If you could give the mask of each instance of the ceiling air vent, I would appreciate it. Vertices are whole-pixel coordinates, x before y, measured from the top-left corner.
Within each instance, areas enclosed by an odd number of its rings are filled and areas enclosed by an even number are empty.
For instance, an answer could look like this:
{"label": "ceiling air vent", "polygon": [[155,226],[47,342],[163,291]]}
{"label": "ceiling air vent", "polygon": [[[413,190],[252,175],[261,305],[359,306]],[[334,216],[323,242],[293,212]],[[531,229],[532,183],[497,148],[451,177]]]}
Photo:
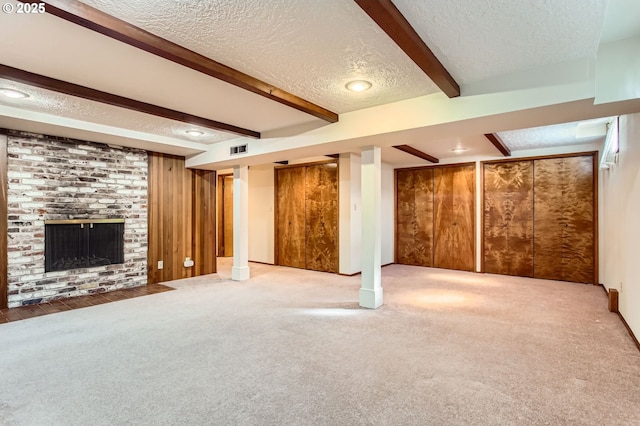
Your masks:
{"label": "ceiling air vent", "polygon": [[230,150],[230,155],[234,155],[247,153],[248,151],[248,144],[243,144],[245,145],[240,145],[231,147]]}

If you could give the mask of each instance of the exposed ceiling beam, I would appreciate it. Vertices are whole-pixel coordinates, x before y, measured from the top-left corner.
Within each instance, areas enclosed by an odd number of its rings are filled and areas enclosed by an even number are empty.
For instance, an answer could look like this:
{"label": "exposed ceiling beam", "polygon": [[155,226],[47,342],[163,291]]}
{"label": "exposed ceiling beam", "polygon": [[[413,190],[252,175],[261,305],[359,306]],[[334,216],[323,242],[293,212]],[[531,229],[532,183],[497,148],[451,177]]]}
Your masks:
{"label": "exposed ceiling beam", "polygon": [[[46,12],[99,33],[163,58],[229,83],[290,107],[309,114],[331,123],[338,122],[338,114],[326,109],[251,76],[243,73],[153,34],[142,29],[75,0],[49,0],[44,3]],[[29,0],[18,0],[25,3]]]}
{"label": "exposed ceiling beam", "polygon": [[408,145],[397,145],[392,147],[402,151],[415,156],[433,163],[439,163],[439,159],[421,151]]}
{"label": "exposed ceiling beam", "polygon": [[105,92],[100,91],[79,85],[37,74],[0,64],[0,77],[21,83],[77,97],[148,114],[186,123],[254,138],[260,138],[260,133],[255,131],[174,110]]}
{"label": "exposed ceiling beam", "polygon": [[460,88],[458,84],[421,38],[402,14],[390,0],[354,0],[377,24],[427,75],[449,98],[460,96]]}
{"label": "exposed ceiling beam", "polygon": [[284,165],[288,165],[289,163],[289,161],[287,160],[283,160],[285,161],[277,161],[273,163]]}
{"label": "exposed ceiling beam", "polygon": [[492,133],[483,135],[505,156],[511,156],[511,152],[509,148],[505,145],[501,138],[495,133]]}

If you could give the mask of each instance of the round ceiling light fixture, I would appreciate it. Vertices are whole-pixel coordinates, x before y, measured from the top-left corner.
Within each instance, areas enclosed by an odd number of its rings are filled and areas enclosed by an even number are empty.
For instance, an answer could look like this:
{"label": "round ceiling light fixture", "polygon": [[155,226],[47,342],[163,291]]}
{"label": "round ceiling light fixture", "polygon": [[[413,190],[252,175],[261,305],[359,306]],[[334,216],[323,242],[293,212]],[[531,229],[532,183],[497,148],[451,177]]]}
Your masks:
{"label": "round ceiling light fixture", "polygon": [[355,80],[347,83],[345,86],[348,90],[356,92],[362,92],[367,90],[371,88],[372,87],[372,83],[368,81],[364,80]]}
{"label": "round ceiling light fixture", "polygon": [[450,150],[455,153],[460,153],[464,152],[468,150],[469,149],[461,147],[457,147]]}
{"label": "round ceiling light fixture", "polygon": [[9,98],[16,99],[28,98],[29,96],[28,94],[14,89],[6,88],[0,88],[0,93],[5,96]]}
{"label": "round ceiling light fixture", "polygon": [[185,133],[190,136],[195,137],[199,137],[204,135],[204,132],[197,130],[187,130]]}

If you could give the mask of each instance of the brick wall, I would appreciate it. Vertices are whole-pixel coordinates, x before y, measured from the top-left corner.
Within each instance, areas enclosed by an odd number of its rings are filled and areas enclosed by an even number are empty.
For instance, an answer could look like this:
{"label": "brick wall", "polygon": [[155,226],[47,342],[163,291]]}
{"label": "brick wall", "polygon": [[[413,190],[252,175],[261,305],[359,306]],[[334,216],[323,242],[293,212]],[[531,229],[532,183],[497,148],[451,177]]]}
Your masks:
{"label": "brick wall", "polygon": [[[143,285],[147,285],[147,183],[148,165],[147,152],[140,150],[19,132],[9,132],[8,138],[8,299],[10,307],[87,294]],[[124,242],[125,264],[44,273],[44,220],[85,219],[125,218]]]}

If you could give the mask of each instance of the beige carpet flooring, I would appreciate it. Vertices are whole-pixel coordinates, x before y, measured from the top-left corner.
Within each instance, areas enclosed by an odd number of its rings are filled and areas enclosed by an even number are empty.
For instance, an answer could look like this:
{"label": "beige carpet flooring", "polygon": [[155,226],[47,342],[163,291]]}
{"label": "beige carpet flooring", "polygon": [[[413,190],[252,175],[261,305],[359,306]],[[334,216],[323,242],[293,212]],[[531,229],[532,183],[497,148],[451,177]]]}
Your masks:
{"label": "beige carpet flooring", "polygon": [[545,424],[640,425],[640,355],[617,316],[607,311],[605,292],[595,286],[395,265],[382,268],[385,305],[376,311],[357,308],[359,278],[251,263],[252,279],[244,282],[230,282],[230,259],[222,259],[218,274],[170,283],[179,290],[0,325],[0,424],[7,425],[529,425]]}

